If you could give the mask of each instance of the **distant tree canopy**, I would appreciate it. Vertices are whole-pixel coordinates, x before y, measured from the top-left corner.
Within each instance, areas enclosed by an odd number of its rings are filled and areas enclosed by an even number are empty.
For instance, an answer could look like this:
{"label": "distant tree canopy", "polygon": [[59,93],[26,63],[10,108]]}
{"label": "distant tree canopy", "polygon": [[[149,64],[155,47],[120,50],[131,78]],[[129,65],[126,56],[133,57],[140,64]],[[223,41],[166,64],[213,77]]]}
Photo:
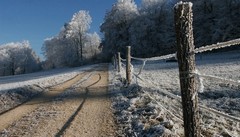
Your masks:
{"label": "distant tree canopy", "polygon": [[87,11],[82,10],[74,14],[70,22],[66,23],[58,35],[54,37],[46,39],[42,48],[43,51],[46,58],[46,62],[44,63],[48,64],[47,68],[56,67],[74,66],[78,66],[82,64],[83,62],[88,61],[96,57],[100,52],[98,48],[101,42],[100,38],[97,33],[90,34],[88,31],[90,29],[90,25],[92,21],[91,17]]}
{"label": "distant tree canopy", "polygon": [[[148,57],[161,55],[176,52],[175,39],[174,20],[173,9],[174,5],[181,0],[142,0],[141,5],[137,6],[133,0],[118,0],[106,14],[103,22],[100,28],[104,36],[103,45],[103,52],[102,54],[108,58],[117,52],[125,53],[125,46],[132,46],[132,55],[140,57]],[[240,38],[240,0],[188,0],[193,2],[194,33],[195,43],[196,47],[237,38]]]}
{"label": "distant tree canopy", "polygon": [[8,43],[0,46],[0,76],[12,75],[29,73],[32,72],[39,71],[41,68],[40,60],[39,58],[32,49],[28,41],[22,41],[24,42]]}

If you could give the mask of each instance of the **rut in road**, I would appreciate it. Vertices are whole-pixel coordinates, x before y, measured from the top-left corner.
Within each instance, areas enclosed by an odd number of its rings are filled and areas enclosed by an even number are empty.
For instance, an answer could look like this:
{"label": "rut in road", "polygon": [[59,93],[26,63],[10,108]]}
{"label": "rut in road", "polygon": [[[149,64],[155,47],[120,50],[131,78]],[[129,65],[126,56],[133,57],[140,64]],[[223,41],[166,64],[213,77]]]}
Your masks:
{"label": "rut in road", "polygon": [[113,115],[111,109],[111,102],[107,93],[108,89],[108,76],[107,65],[102,65],[93,72],[87,72],[87,75],[83,76],[76,82],[71,84],[71,86],[63,91],[56,97],[52,100],[39,105],[35,110],[23,116],[18,120],[16,121],[3,131],[2,131],[0,135],[13,136],[54,136],[114,136],[116,126],[114,122]]}
{"label": "rut in road", "polygon": [[[60,85],[59,84],[53,87],[52,86],[48,92],[45,92],[34,98],[14,108],[13,108],[6,112],[1,114],[0,117],[0,122],[1,120],[0,127],[0,131],[1,131],[6,128],[15,121],[16,121],[27,114],[33,111],[43,104],[50,101],[56,97],[63,92],[73,84],[80,80],[80,79],[86,75],[85,73],[80,73],[82,74],[79,74],[75,77],[69,80],[68,80]],[[56,90],[53,90],[54,89]]]}

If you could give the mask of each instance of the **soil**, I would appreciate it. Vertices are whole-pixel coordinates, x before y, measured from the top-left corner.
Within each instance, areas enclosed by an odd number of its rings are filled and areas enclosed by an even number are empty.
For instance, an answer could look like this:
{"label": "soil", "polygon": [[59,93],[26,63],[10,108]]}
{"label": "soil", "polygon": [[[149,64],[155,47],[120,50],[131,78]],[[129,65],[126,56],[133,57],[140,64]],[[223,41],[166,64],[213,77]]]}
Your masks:
{"label": "soil", "polygon": [[51,136],[82,137],[92,137],[115,136],[116,126],[111,107],[111,102],[108,90],[108,64],[103,64],[93,70],[89,70],[79,74],[74,78],[59,85],[46,89],[43,93],[24,103],[0,115],[0,136],[27,136],[42,137]]}

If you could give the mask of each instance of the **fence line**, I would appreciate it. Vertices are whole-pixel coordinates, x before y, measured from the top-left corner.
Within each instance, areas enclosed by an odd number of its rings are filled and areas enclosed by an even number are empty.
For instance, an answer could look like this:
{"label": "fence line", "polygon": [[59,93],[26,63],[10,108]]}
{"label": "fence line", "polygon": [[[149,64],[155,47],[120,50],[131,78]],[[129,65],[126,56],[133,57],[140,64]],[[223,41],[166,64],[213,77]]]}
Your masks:
{"label": "fence line", "polygon": [[[158,57],[150,58],[142,58],[130,57],[133,59],[138,60],[143,62],[143,63],[138,74],[137,74],[132,71],[134,77],[135,75],[136,79],[139,79],[145,83],[146,82],[151,86],[156,86],[158,85],[154,83],[156,82],[145,80],[147,79],[142,79],[139,75],[141,74],[144,67],[147,61],[150,60],[162,59],[166,59],[168,58],[175,57],[176,54],[171,54],[167,55]],[[193,74],[197,76],[200,80],[199,80],[201,84],[200,85],[200,90],[199,90],[200,92],[203,85],[201,81],[202,78],[207,78],[219,80],[230,83],[235,84],[240,84],[240,80],[235,80],[224,78],[219,77],[210,75],[202,74],[195,70],[196,71],[190,73]],[[199,104],[199,107],[203,110],[210,112],[211,112],[217,115],[222,116],[232,121],[235,121],[240,122],[240,117],[238,117],[232,116],[223,112],[221,112],[212,108]],[[163,93],[174,99],[175,99],[181,103],[181,96],[175,95],[169,92],[161,91]],[[215,47],[211,47],[211,49],[208,45],[207,47],[203,47],[203,48],[199,50],[195,50],[197,54],[198,53],[199,53],[207,51],[214,49],[216,49]],[[149,94],[145,92],[143,92],[147,95],[155,102],[159,105],[164,108],[162,105]],[[126,66],[122,61],[121,64],[123,67],[127,67]],[[176,116],[175,115],[173,116],[178,118],[179,122],[181,120]],[[171,112],[166,111],[171,115],[172,115]],[[126,59],[122,59],[120,60],[124,60]],[[198,95],[194,95],[194,97],[196,96]],[[237,40],[239,40],[238,38]],[[226,43],[228,43],[227,41]],[[224,48],[223,46],[222,48]]]}
{"label": "fence line", "polygon": [[[208,45],[202,46],[200,47],[195,49],[194,52],[195,53],[200,53],[208,51],[211,51],[217,49],[228,47],[236,45],[240,46],[240,38],[238,39],[236,39],[224,42]],[[131,58],[136,60],[143,61],[152,61],[163,60],[171,58],[176,57],[176,53],[174,53],[170,54],[156,57],[146,58],[140,58],[131,56]]]}
{"label": "fence line", "polygon": [[[183,107],[183,114],[185,137],[197,137],[201,136],[199,124],[199,117],[198,106],[203,109],[224,117],[234,121],[240,122],[240,118],[229,115],[223,112],[220,112],[214,109],[211,109],[207,107],[202,105],[198,105],[198,93],[196,90],[196,80],[198,80],[200,90],[198,91],[202,92],[204,87],[202,78],[207,78],[220,80],[234,84],[240,84],[240,80],[235,81],[231,79],[223,78],[216,76],[201,74],[196,70],[195,65],[195,58],[194,54],[210,51],[235,45],[240,45],[240,38],[228,41],[210,45],[203,46],[199,48],[194,48],[192,25],[192,2],[178,2],[174,8],[176,37],[177,39],[177,46],[178,52],[176,53],[166,55],[157,57],[145,58],[140,58],[134,57],[130,55],[130,46],[127,47],[126,68],[126,75],[127,83],[130,84],[131,82],[131,72],[136,78],[136,82],[138,78],[144,82],[148,81],[139,77],[147,61],[151,61],[162,60],[172,58],[177,56],[178,60],[179,72],[179,76],[181,88],[182,97],[176,96],[169,92],[165,92],[161,91],[167,95],[178,100],[182,98],[182,102],[180,101]],[[142,61],[142,66],[138,74],[133,73],[133,67],[131,63],[131,59]],[[161,104],[148,94],[146,94],[160,106],[164,108]],[[152,81],[147,83],[153,84],[154,82]],[[124,59],[119,59],[119,61],[124,61]],[[170,115],[175,116],[170,113]]]}
{"label": "fence line", "polygon": [[[210,45],[203,46],[199,48],[196,48],[194,51],[195,54],[204,52],[209,51],[211,51],[217,49],[228,47],[235,45],[240,45],[240,38],[238,39],[236,39],[220,43],[218,43]],[[151,61],[164,60],[172,58],[178,58],[176,57],[177,53],[173,53],[171,54],[165,55],[157,57],[145,58],[140,58],[131,56],[131,58],[135,60],[142,61],[143,63],[143,64],[138,74],[139,75],[140,75],[147,61]],[[123,59],[121,58],[122,61],[126,61],[126,59]],[[206,77],[205,75],[201,75],[202,77]],[[236,82],[234,83],[238,83],[240,82]],[[210,78],[209,76],[208,78]],[[223,77],[222,79],[224,79]]]}
{"label": "fence line", "polygon": [[[142,58],[130,57],[133,59],[138,60],[143,62],[143,63],[137,75],[132,69],[131,71],[134,77],[135,75],[137,81],[138,78],[139,79],[145,83],[146,82],[151,85],[158,86],[152,81],[150,82],[145,79],[143,80],[139,75],[141,74],[144,67],[147,61],[149,60],[166,59],[171,58],[176,56],[176,54],[171,54],[167,55],[158,57],[150,58]],[[230,84],[240,84],[240,80],[234,80],[225,78],[221,78],[221,77],[203,74],[202,74],[195,70],[196,71],[189,73],[197,76],[199,84],[200,84],[199,92],[203,91],[204,86],[203,85],[203,79],[201,78],[206,78],[220,80],[226,82]],[[240,117],[238,117],[232,116],[223,112],[221,112],[212,108],[199,104],[199,107],[203,110],[207,112],[211,112],[217,115],[222,116],[232,121],[236,121],[240,123]],[[162,108],[168,111],[166,112],[168,113],[179,120],[179,121],[183,121],[165,108],[155,99],[149,94],[144,91],[145,94],[155,102]],[[213,49],[217,49],[215,45],[213,44],[215,46],[207,46],[200,49],[195,50],[195,53],[199,53],[207,51],[211,51]],[[181,96],[178,96],[173,94],[169,92],[161,91],[162,92],[170,97],[179,101],[180,104],[181,102]],[[192,99],[193,99],[198,95],[196,94],[198,93],[194,94]],[[125,67],[127,66],[123,63],[120,64]],[[120,59],[123,61],[125,61],[125,59]],[[221,48],[225,48],[222,46],[221,44]],[[224,47],[228,47],[230,45],[228,45]],[[237,41],[240,40],[240,39],[237,39]],[[227,43],[229,43],[228,41]],[[131,65],[132,67],[132,64]]]}
{"label": "fence line", "polygon": [[[200,53],[208,51],[213,51],[211,50],[218,49],[228,47],[235,45],[236,45],[240,46],[240,38],[238,39],[232,40],[225,42],[209,45],[204,46],[199,48],[196,48],[194,51],[194,53]],[[172,53],[174,54],[170,54],[157,57],[147,58],[139,58],[131,56],[132,59],[138,60],[143,62],[142,66],[138,74],[139,75],[140,75],[147,61],[154,61],[167,59],[171,58],[176,57],[176,53]],[[221,80],[227,82],[233,83],[236,84],[240,84],[240,80],[237,81],[235,80],[224,78],[219,77],[215,76],[208,75],[196,73],[193,73],[200,77],[210,78],[215,79]],[[126,61],[126,59],[122,59],[121,57],[121,60]]]}
{"label": "fence line", "polygon": [[[140,79],[141,81],[146,82],[151,85],[154,84],[154,86],[158,86],[152,81],[150,82],[145,79],[143,80],[139,75],[141,74],[144,67],[147,61],[154,61],[167,59],[171,58],[176,57],[176,53],[171,54],[158,57],[146,58],[139,58],[131,56],[131,59],[138,60],[143,62],[141,67],[138,73],[137,74],[132,71],[134,70],[131,70],[132,74],[137,78],[135,79]],[[236,39],[230,41],[214,44],[205,46],[200,48],[196,48],[194,51],[195,54],[213,50],[227,47],[234,45],[236,45],[240,43],[240,39]],[[194,72],[190,72],[190,74],[197,76],[200,87],[199,92],[203,91],[203,80],[202,78],[214,79],[219,80],[226,82],[230,84],[240,84],[240,80],[234,80],[225,78],[221,78],[221,77],[203,74],[199,73],[196,69]],[[240,122],[240,117],[231,116],[231,115],[219,111],[200,104],[199,105],[199,106],[201,109],[206,111],[211,112],[217,115],[222,116],[232,121],[235,121]],[[161,91],[162,92],[170,97],[179,101],[180,104],[181,102],[181,97],[173,94],[169,92]],[[155,102],[161,107],[164,108],[162,105],[149,94],[145,92],[143,92],[147,95]],[[126,65],[125,64],[121,62],[121,66],[126,67]],[[126,61],[126,59],[122,59],[121,57],[121,61]],[[197,92],[194,96],[193,94],[194,99],[197,95]],[[171,115],[173,115],[171,112],[166,111]],[[178,118],[176,115],[173,116]],[[177,119],[180,120],[182,119]]]}

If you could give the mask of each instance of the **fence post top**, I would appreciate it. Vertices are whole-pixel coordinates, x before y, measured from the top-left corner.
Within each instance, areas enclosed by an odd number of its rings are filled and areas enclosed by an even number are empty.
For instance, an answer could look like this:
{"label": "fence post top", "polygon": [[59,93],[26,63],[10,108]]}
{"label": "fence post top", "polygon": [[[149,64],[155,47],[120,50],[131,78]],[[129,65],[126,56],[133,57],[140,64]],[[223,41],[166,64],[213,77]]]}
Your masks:
{"label": "fence post top", "polygon": [[176,4],[175,4],[174,8],[177,9],[180,7],[178,6],[184,6],[189,5],[190,8],[192,8],[193,4],[192,2],[185,2],[181,1],[179,2]]}
{"label": "fence post top", "polygon": [[181,1],[179,2],[174,6],[183,5],[188,5],[192,6],[194,4],[191,2],[185,2]]}

